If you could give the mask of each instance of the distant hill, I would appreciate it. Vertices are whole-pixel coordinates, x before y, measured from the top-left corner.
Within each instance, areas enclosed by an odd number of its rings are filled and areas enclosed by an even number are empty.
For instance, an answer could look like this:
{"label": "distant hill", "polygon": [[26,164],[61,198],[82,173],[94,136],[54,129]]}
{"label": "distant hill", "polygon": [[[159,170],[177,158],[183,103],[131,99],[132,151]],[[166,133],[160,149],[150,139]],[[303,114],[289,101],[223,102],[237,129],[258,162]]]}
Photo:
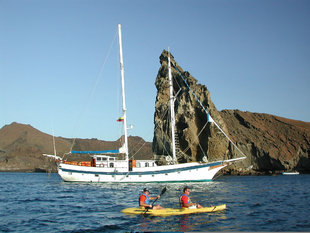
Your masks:
{"label": "distant hill", "polygon": [[[9,125],[6,125],[0,129],[0,171],[55,171],[56,169],[54,161],[41,155],[43,154],[54,154],[53,143],[53,137],[34,128],[30,125],[22,124],[15,122]],[[121,139],[114,141],[106,141],[95,139],[76,139],[72,150],[95,150],[118,149],[121,145]],[[146,142],[140,137],[130,136],[128,139],[130,156],[134,155],[135,160],[143,158],[148,159],[152,158],[151,144],[150,142]],[[64,154],[69,152],[72,146],[73,139],[59,137],[55,137],[56,150],[58,155],[62,157]],[[69,160],[75,160],[80,161],[89,159],[88,155],[65,156]]]}

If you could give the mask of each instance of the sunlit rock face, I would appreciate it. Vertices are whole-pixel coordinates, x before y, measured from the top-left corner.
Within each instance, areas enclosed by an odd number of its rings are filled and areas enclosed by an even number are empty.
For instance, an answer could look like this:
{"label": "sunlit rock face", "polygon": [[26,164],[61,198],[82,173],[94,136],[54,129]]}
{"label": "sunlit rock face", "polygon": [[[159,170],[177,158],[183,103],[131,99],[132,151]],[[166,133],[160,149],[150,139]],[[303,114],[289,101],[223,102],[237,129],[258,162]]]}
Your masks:
{"label": "sunlit rock face", "polygon": [[[173,84],[175,99],[175,113],[176,125],[175,130],[177,137],[177,143],[180,150],[177,154],[178,162],[202,161],[203,157],[207,157],[211,161],[221,159],[228,155],[228,146],[229,142],[213,123],[208,122],[208,118],[206,113],[202,106],[209,112],[220,127],[226,132],[226,126],[220,114],[214,105],[211,100],[210,93],[206,86],[199,84],[195,78],[188,72],[183,70],[176,62],[171,54]],[[157,94],[155,106],[154,124],[153,152],[158,155],[172,155],[171,142],[171,132],[169,99],[168,58],[168,51],[163,51],[160,57],[160,62],[161,66],[158,72],[155,84],[157,89]]]}

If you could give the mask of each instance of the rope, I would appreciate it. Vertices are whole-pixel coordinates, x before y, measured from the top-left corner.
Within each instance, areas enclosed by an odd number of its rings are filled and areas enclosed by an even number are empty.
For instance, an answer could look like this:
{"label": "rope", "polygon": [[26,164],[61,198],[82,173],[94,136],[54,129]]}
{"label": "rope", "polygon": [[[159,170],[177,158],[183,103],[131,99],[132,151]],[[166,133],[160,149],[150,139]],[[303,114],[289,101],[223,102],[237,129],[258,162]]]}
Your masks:
{"label": "rope", "polygon": [[[105,58],[97,74],[96,78],[94,82],[90,93],[88,97],[87,101],[84,105],[81,112],[80,111],[79,117],[80,121],[76,123],[77,127],[75,127],[76,131],[75,136],[78,133],[81,127],[82,123],[81,119],[83,114],[85,114],[89,106],[90,101],[92,98],[94,94],[96,88],[98,84],[99,80],[104,68],[108,58],[110,55],[112,47],[116,39],[117,35],[117,31],[116,30],[114,37],[111,42],[110,46],[108,50]],[[75,137],[73,140],[70,150],[71,152],[77,138]]]}
{"label": "rope", "polygon": [[[130,159],[133,159],[136,154],[143,148],[146,143],[146,142],[145,140],[143,144],[136,152],[136,153],[131,156]],[[142,142],[142,139],[141,140]]]}
{"label": "rope", "polygon": [[[164,151],[168,154],[166,155],[170,155],[171,156],[166,147],[164,143],[162,138],[159,138],[163,146]],[[161,118],[162,121],[163,119],[168,112],[169,108],[166,108],[166,109]],[[163,127],[161,127],[161,132],[162,136],[164,134],[163,129]],[[154,131],[159,127],[157,124],[154,130]]]}
{"label": "rope", "polygon": [[[199,136],[200,136],[202,132],[205,128],[208,123],[207,121],[206,123],[202,128],[201,130],[196,137],[194,141],[195,142],[199,140]],[[182,88],[181,87],[178,81],[179,80],[176,80],[175,76],[174,78],[179,88],[179,90],[176,95],[175,98],[176,101],[177,99],[177,94],[178,96]],[[204,156],[206,156],[205,152],[204,152],[200,143],[198,143],[198,145],[200,148]],[[187,146],[183,151],[183,153],[186,153],[189,149],[191,147]],[[190,131],[194,133],[192,129],[190,128],[188,129],[192,130]]]}
{"label": "rope", "polygon": [[[173,66],[177,71],[180,75],[182,79],[191,93],[192,93],[195,98],[207,115],[210,115],[206,109],[202,104],[196,95],[190,87],[186,81],[177,67],[172,63]],[[237,146],[226,134],[213,119],[213,122],[217,127],[225,136],[235,147],[242,155],[246,157],[245,155]]]}

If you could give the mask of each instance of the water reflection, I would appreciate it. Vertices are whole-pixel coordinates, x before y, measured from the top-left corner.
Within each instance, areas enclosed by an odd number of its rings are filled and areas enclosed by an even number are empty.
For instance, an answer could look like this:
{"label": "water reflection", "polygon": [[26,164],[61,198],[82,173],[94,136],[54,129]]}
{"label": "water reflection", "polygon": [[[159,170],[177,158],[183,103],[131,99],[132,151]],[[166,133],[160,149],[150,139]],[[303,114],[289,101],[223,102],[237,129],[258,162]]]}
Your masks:
{"label": "water reflection", "polygon": [[[138,224],[132,228],[136,231],[168,231],[166,230],[177,232],[181,231],[182,232],[195,231],[198,229],[203,229],[208,231],[225,229],[225,220],[227,220],[226,211],[222,211],[215,213],[203,213],[186,215],[170,216],[162,217],[158,216],[154,216],[146,215],[148,216],[139,215],[132,219],[133,223],[135,218]],[[224,226],[219,228],[220,225]]]}
{"label": "water reflection", "polygon": [[181,215],[180,224],[181,230],[185,232],[190,230],[189,221],[189,216],[187,215],[183,215],[182,217]]}

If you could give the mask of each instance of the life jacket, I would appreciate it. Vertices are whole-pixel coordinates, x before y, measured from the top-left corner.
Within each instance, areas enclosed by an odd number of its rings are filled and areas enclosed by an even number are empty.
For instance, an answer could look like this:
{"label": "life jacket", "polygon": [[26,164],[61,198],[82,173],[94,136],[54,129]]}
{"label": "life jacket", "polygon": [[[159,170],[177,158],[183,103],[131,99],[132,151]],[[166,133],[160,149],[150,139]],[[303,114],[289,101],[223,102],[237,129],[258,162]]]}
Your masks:
{"label": "life jacket", "polygon": [[[143,195],[146,197],[145,204],[150,205],[150,196],[147,195],[143,193],[139,196],[141,197]],[[140,197],[139,199],[139,207],[140,205]]]}
{"label": "life jacket", "polygon": [[188,198],[187,203],[184,204],[188,204],[192,203],[189,196],[183,193],[180,197],[179,200],[180,206],[181,208],[185,208],[182,204],[181,199],[184,195],[185,196]]}

